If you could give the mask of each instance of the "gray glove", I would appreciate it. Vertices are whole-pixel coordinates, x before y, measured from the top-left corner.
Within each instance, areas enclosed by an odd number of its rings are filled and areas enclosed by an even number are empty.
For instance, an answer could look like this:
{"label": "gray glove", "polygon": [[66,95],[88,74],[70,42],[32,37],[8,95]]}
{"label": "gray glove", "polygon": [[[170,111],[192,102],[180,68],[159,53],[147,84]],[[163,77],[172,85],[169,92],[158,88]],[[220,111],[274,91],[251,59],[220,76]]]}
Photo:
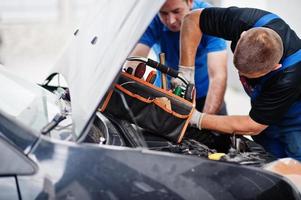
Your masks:
{"label": "gray glove", "polygon": [[[178,69],[178,71],[181,75],[183,77],[190,83],[194,84],[194,71],[195,67],[193,66],[189,67],[183,66],[180,65]],[[175,87],[183,84],[183,82],[178,78],[172,78],[171,80],[171,84],[174,89]]]}
{"label": "gray glove", "polygon": [[199,129],[200,130],[202,129],[201,124],[204,114],[205,113],[202,113],[195,109],[192,115],[192,118],[190,120],[190,124],[191,126]]}

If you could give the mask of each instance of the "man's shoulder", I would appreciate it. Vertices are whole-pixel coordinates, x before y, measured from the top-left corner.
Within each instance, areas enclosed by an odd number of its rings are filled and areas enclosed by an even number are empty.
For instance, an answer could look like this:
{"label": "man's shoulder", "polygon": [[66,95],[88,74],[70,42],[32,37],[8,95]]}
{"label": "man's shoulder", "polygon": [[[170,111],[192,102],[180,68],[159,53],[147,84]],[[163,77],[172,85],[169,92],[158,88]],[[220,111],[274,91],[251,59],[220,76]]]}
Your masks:
{"label": "man's shoulder", "polygon": [[[298,58],[294,61],[297,63],[291,65],[291,66],[285,68],[287,69],[282,70],[281,77],[280,81],[281,80],[284,83],[290,84],[291,83],[295,83],[297,82],[298,87],[300,87],[301,81],[300,77],[301,75],[301,64],[300,60]],[[297,61],[298,59],[299,61]]]}
{"label": "man's shoulder", "polygon": [[158,15],[156,15],[151,22],[149,26],[149,29],[150,27],[153,31],[160,32],[164,30],[164,25],[161,21]]}
{"label": "man's shoulder", "polygon": [[266,90],[275,91],[280,91],[280,90],[284,91],[285,88],[287,93],[291,93],[292,92],[294,93],[298,91],[300,94],[300,89],[295,90],[296,88],[300,88],[301,80],[300,78],[301,74],[301,63],[299,62],[295,64],[294,64],[291,66],[277,72],[267,80],[266,85]]}
{"label": "man's shoulder", "polygon": [[194,0],[193,3],[193,8],[192,9],[206,8],[211,7],[212,7],[210,4],[204,1],[200,0]]}

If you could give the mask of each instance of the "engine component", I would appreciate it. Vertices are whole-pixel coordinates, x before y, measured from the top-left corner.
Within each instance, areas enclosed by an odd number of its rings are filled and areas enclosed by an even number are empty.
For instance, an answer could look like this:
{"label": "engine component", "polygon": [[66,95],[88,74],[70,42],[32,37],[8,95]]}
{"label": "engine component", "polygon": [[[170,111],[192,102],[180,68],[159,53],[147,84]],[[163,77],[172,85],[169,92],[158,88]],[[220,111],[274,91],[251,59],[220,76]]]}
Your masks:
{"label": "engine component", "polygon": [[217,153],[216,152],[216,151],[211,149],[195,140],[186,138],[182,140],[181,144],[163,143],[165,145],[159,146],[161,145],[157,145],[154,147],[149,147],[149,149],[154,150],[160,151],[164,151],[181,154],[188,155],[192,155],[207,158],[209,154]]}

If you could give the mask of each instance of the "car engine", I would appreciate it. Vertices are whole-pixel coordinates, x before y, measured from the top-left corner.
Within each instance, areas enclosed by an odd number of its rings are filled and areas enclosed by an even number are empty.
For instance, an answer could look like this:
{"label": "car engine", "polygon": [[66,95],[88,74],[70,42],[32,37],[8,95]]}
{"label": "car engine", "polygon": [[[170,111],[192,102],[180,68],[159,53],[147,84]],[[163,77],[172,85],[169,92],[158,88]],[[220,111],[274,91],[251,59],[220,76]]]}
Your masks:
{"label": "car engine", "polygon": [[[135,148],[140,147],[152,150],[175,153],[185,155],[195,156],[208,159],[217,160],[224,162],[229,162],[242,165],[255,166],[260,167],[276,159],[268,153],[259,145],[253,141],[243,137],[239,137],[235,135],[228,137],[207,131],[201,131],[191,128],[187,130],[186,135],[180,144],[175,143],[146,131],[124,120],[117,119],[113,116],[108,115],[106,116],[98,112],[93,126],[87,136],[84,142],[95,143],[105,145],[125,146]],[[217,158],[213,156],[217,154]]]}

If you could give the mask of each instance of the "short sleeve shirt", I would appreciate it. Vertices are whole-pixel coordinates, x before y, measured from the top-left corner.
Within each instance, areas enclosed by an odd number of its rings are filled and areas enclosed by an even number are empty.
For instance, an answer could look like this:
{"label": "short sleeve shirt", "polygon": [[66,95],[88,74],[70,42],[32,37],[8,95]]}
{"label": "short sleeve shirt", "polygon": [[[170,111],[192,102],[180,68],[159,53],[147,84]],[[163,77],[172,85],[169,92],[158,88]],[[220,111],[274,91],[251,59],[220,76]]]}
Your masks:
{"label": "short sleeve shirt", "polygon": [[[262,84],[262,90],[255,100],[250,101],[252,107],[249,114],[253,120],[259,123],[269,125],[277,124],[284,116],[292,105],[298,101],[300,101],[301,93],[301,62],[298,62],[286,69],[278,72]],[[270,13],[259,9],[230,7],[231,8],[207,8],[203,10],[200,19],[200,25],[201,29],[204,33],[223,38],[232,41],[231,46],[233,52],[242,32],[252,28],[257,21],[263,16]],[[284,48],[284,53],[280,63],[282,63],[284,59],[301,49],[301,41],[293,30],[280,18],[275,18],[263,26],[272,29],[278,33],[282,40]],[[248,79],[249,84],[253,85],[257,84],[261,81],[262,77],[260,78],[252,79]]]}
{"label": "short sleeve shirt", "polygon": [[[179,46],[180,36],[179,32],[173,32],[168,29],[161,21],[157,14],[139,41],[141,43],[153,48],[157,54],[161,52],[165,53],[166,60],[166,64],[171,67],[177,70],[179,63]],[[209,84],[207,66],[207,54],[211,52],[226,50],[226,45],[225,41],[219,38],[211,36],[204,35],[198,48],[196,56],[195,67],[195,83],[197,91],[197,98],[200,98],[206,96],[208,89]],[[203,8],[209,7],[209,4],[199,0],[194,0],[193,7],[192,9]]]}

